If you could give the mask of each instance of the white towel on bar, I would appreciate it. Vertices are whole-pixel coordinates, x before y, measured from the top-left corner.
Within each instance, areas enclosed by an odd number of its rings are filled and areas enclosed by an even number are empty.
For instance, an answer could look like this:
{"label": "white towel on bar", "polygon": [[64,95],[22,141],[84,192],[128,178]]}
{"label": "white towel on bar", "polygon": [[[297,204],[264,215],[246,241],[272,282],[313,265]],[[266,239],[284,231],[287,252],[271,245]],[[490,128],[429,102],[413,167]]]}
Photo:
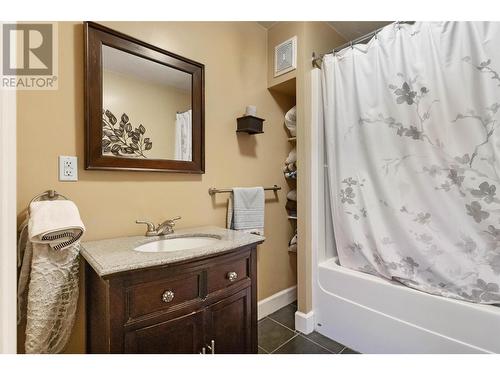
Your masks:
{"label": "white towel on bar", "polygon": [[264,234],[264,210],[265,200],[264,189],[261,187],[254,187],[252,188],[233,188],[233,193],[228,202],[227,227],[231,229],[238,230],[263,236]]}
{"label": "white towel on bar", "polygon": [[20,246],[25,245],[22,265],[19,273],[18,296],[19,319],[23,316],[25,292],[27,288],[26,325],[26,332],[25,349],[26,353],[57,353],[62,352],[68,341],[74,324],[78,298],[79,241],[85,230],[76,205],[70,201],[58,201],[38,201],[30,204],[28,226],[22,229],[20,239]]}

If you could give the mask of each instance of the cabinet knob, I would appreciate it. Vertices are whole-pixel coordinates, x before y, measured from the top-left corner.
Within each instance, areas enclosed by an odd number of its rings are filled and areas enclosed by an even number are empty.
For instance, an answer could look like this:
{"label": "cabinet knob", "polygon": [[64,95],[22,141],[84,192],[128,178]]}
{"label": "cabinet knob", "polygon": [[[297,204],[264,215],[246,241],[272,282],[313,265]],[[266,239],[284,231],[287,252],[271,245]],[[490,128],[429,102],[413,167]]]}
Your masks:
{"label": "cabinet knob", "polygon": [[235,281],[238,277],[237,273],[233,271],[227,273],[227,277],[229,280],[231,282]]}
{"label": "cabinet knob", "polygon": [[174,292],[170,290],[168,290],[164,292],[162,296],[162,300],[166,303],[167,303],[171,302],[174,298]]}

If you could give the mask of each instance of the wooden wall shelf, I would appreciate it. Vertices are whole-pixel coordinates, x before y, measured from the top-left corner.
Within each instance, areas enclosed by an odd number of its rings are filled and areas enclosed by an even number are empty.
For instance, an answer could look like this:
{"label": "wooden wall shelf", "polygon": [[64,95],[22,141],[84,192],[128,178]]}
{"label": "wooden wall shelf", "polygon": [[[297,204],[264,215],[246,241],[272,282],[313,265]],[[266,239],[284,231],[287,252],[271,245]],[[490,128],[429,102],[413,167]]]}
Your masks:
{"label": "wooden wall shelf", "polygon": [[264,119],[255,116],[249,115],[245,115],[237,119],[237,128],[236,132],[244,132],[250,134],[259,134],[264,133],[263,129],[263,125]]}

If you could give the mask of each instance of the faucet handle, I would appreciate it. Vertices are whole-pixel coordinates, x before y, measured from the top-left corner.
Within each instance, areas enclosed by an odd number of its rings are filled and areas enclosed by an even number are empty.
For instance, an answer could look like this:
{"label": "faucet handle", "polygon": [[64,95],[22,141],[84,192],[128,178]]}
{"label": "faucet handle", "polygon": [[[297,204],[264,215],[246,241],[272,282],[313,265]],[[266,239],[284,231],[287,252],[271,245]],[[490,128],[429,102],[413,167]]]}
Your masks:
{"label": "faucet handle", "polygon": [[148,232],[154,232],[155,230],[155,225],[151,222],[143,220],[136,220],[136,223],[139,224],[146,224],[148,228]]}
{"label": "faucet handle", "polygon": [[178,216],[173,218],[165,220],[164,222],[158,225],[158,226],[162,226],[166,224],[171,227],[174,227],[175,225],[175,221],[181,219],[181,216]]}

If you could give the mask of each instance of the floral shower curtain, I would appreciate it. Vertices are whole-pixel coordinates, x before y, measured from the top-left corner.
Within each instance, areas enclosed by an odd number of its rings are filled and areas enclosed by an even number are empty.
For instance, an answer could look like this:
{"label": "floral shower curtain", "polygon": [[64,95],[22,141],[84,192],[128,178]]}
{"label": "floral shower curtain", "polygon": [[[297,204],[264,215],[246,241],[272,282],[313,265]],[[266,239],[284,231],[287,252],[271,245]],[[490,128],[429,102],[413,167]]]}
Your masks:
{"label": "floral shower curtain", "polygon": [[324,57],[322,71],[326,145],[333,221],[339,260],[343,266],[401,282],[410,287],[433,294],[485,304],[500,304],[500,190],[500,160],[496,160],[500,152],[500,23],[488,22],[418,22],[412,25],[393,24],[386,27],[366,45],[357,45]]}

